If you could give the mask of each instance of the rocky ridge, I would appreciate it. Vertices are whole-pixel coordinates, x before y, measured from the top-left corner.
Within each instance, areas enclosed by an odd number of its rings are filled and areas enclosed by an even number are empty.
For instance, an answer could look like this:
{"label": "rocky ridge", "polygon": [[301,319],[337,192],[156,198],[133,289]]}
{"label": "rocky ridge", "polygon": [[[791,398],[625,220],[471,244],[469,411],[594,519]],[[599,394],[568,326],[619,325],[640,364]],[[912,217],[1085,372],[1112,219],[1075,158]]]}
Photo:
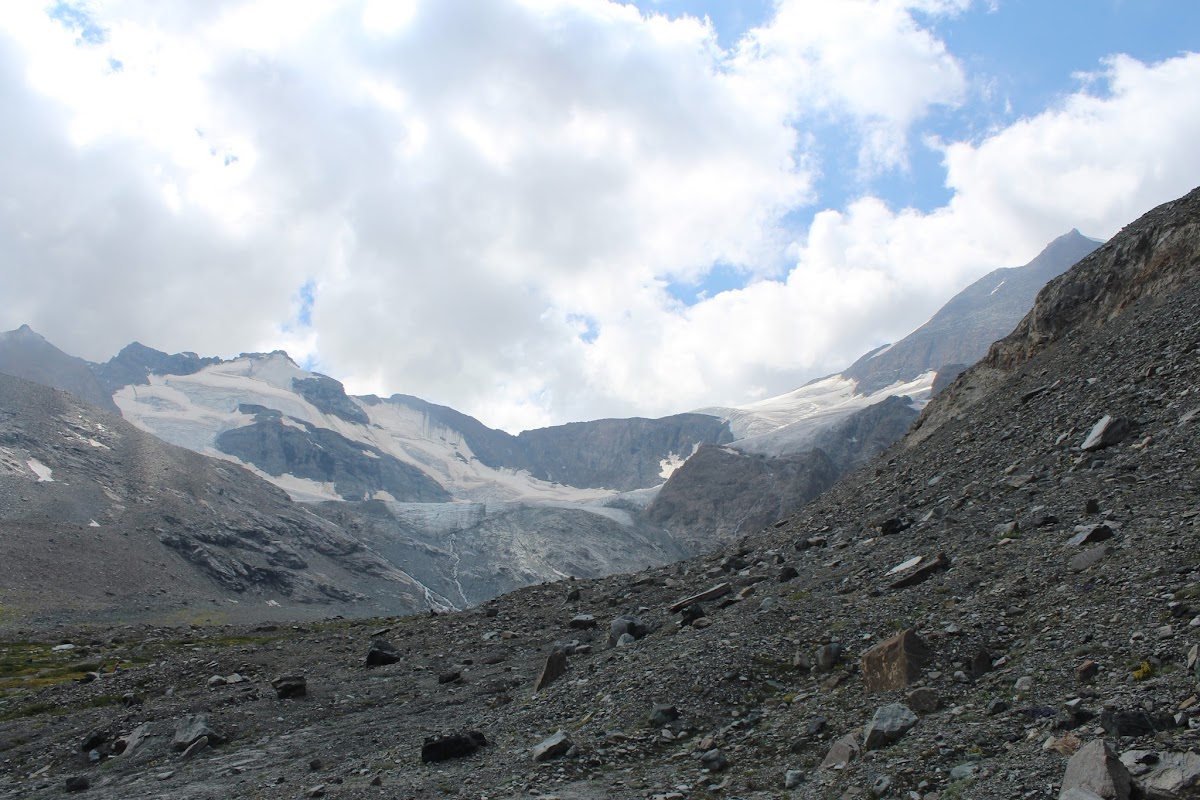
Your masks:
{"label": "rocky ridge", "polygon": [[[0,797],[55,797],[82,784],[91,797],[323,797],[793,798],[1062,798],[1197,797],[1200,735],[1200,528],[1200,467],[1200,236],[1172,255],[1170,292],[1141,291],[1095,327],[1063,327],[1002,380],[994,375],[961,406],[962,387],[932,404],[922,429],[785,521],[717,553],[630,575],[529,586],[465,612],[434,616],[245,628],[115,628],[11,630],[4,661],[44,670],[42,688],[6,678],[0,725]],[[1114,240],[1113,249],[1197,222],[1198,192],[1171,208],[1156,210]]]}

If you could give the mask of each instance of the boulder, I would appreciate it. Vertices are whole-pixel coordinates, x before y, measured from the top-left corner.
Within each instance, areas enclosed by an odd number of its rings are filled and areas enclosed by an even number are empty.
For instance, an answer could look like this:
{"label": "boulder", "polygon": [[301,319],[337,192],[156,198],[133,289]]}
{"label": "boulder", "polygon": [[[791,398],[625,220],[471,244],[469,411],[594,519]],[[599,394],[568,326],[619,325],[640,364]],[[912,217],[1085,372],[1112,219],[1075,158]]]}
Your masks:
{"label": "boulder", "polygon": [[819,769],[841,769],[859,757],[861,753],[861,748],[856,737],[851,733],[835,741],[820,765]]}
{"label": "boulder", "polygon": [[391,643],[381,639],[374,639],[370,643],[366,657],[366,665],[370,667],[388,665],[396,663],[401,660],[401,655]]}
{"label": "boulder", "polygon": [[1121,761],[1130,771],[1141,796],[1149,800],[1189,800],[1200,797],[1200,755],[1190,752],[1175,753],[1171,752],[1153,753],[1145,751],[1129,751],[1121,755]]}
{"label": "boulder", "polygon": [[564,732],[560,730],[534,747],[532,753],[533,762],[541,762],[561,757],[567,753],[574,744]]}
{"label": "boulder", "polygon": [[929,659],[928,647],[915,630],[910,628],[874,646],[863,655],[861,664],[865,691],[880,692],[901,689],[917,680]]}
{"label": "boulder", "polygon": [[649,626],[638,617],[633,615],[626,614],[616,617],[610,624],[610,633],[608,642],[610,647],[615,646],[623,635],[627,634],[635,639],[641,639],[650,632]]}
{"label": "boulder", "polygon": [[301,675],[292,675],[288,676],[283,676],[272,681],[271,685],[275,691],[278,699],[285,699],[301,697],[305,696],[307,692],[306,678]]}
{"label": "boulder", "polygon": [[917,723],[917,716],[905,705],[898,703],[892,703],[878,709],[865,729],[864,740],[864,750],[871,750],[880,749],[897,741]]}
{"label": "boulder", "polygon": [[1068,761],[1061,789],[1060,800],[1068,800],[1070,790],[1089,790],[1104,800],[1129,800],[1131,793],[1131,778],[1128,770],[1108,744],[1103,739],[1096,739],[1081,747]]}
{"label": "boulder", "polygon": [[1127,419],[1106,415],[1097,421],[1081,445],[1081,449],[1087,453],[1117,444],[1128,436],[1132,428],[1131,422]]}
{"label": "boulder", "polygon": [[185,750],[202,737],[207,737],[209,744],[218,745],[225,740],[210,727],[204,715],[197,715],[183,718],[177,723],[172,741],[172,748],[177,751]]}
{"label": "boulder", "polygon": [[567,655],[565,650],[556,648],[548,656],[534,686],[535,692],[540,691],[562,676],[567,671]]}
{"label": "boulder", "polygon": [[457,732],[444,736],[427,738],[422,747],[421,758],[424,763],[437,762],[470,755],[487,744],[484,734],[478,731]]}

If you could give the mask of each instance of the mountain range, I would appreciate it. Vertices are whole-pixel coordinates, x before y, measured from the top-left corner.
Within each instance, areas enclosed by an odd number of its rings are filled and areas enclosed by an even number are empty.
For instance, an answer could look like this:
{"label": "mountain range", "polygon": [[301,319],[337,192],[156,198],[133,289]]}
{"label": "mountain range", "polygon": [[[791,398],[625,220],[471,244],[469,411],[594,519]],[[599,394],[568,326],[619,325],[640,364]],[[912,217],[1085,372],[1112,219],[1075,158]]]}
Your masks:
{"label": "mountain range", "polygon": [[[202,585],[212,587],[209,605],[236,619],[270,613],[277,603],[316,615],[315,603],[360,615],[433,608],[464,608],[520,586],[569,576],[592,577],[673,562],[762,528],[793,512],[903,435],[935,389],[1018,321],[1042,285],[1099,245],[1074,230],[1056,240],[1027,266],[993,271],[958,295],[922,327],[898,343],[871,351],[844,372],[742,408],[708,408],[658,419],[613,419],[564,425],[512,434],[489,428],[467,415],[408,395],[350,397],[334,378],[303,370],[283,352],[243,354],[230,360],[164,353],[134,342],[104,364],[93,364],[63,353],[27,327],[0,335],[0,373],[67,391],[88,407],[4,377],[14,408],[58,408],[58,427],[40,418],[40,439],[11,429],[4,526],[88,526],[89,537],[126,536],[133,525],[148,564],[183,559],[171,568],[189,577],[162,596],[163,606],[178,614]],[[167,511],[171,504],[146,500],[160,515],[131,515],[127,498],[189,494],[164,480],[173,473],[238,477],[240,493],[210,477],[199,495],[218,493],[199,506]],[[122,455],[95,432],[101,429],[125,442],[147,442],[143,434],[220,461],[199,469],[181,452],[156,443],[153,459],[169,465],[161,472],[139,468],[125,489],[113,488],[138,455]],[[91,485],[72,470],[85,470],[77,452],[46,451],[46,443],[82,436],[102,444],[82,450],[105,478]],[[92,594],[79,608],[123,607],[128,597]],[[38,477],[27,465],[35,461],[72,480],[25,482]],[[36,608],[54,593],[48,589],[40,598],[7,596],[3,603]],[[238,508],[261,508],[251,522],[236,523]],[[296,529],[273,530],[270,519],[286,519]],[[16,558],[25,536],[8,536]],[[23,425],[12,413],[5,424]]]}
{"label": "mountain range", "polygon": [[[381,797],[640,799],[1192,800],[1200,796],[1200,467],[1200,189],[1142,216],[1040,291],[1027,315],[924,406],[904,437],[794,513],[698,556],[594,579],[561,578],[516,589],[467,609],[400,616],[360,619],[331,616],[351,603],[312,604],[321,620],[303,620],[299,603],[274,607],[276,620],[222,625],[223,599],[286,598],[254,587],[251,565],[311,598],[334,591],[347,555],[368,575],[387,568],[365,541],[354,502],[383,515],[388,500],[300,503],[242,467],[161,442],[122,419],[65,394],[16,378],[0,378],[0,491],[5,602],[0,612],[0,800],[59,797],[76,792],[103,800],[288,796],[364,800]],[[100,614],[88,601],[122,591],[122,562],[144,565],[140,591]],[[174,618],[136,613],[177,582],[189,603]],[[198,549],[227,566],[240,591],[187,568]],[[76,598],[88,614],[57,613],[54,595]],[[41,605],[39,617],[7,601],[15,589]],[[223,558],[230,549],[245,551],[245,575]],[[380,587],[406,585],[384,571]],[[165,544],[185,531],[193,545]],[[332,524],[321,507],[345,516]]]}

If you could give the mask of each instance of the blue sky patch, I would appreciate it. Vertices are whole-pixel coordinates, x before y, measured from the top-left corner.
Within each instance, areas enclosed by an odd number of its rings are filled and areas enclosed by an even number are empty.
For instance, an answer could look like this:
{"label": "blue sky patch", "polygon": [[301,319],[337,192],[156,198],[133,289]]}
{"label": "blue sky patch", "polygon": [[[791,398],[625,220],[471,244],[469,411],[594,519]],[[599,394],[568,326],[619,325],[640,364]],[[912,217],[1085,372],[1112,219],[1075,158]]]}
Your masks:
{"label": "blue sky patch", "polygon": [[47,11],[49,17],[57,21],[66,29],[75,32],[78,36],[77,43],[82,44],[98,45],[106,42],[108,37],[107,30],[97,24],[86,10],[78,6],[59,1]]}

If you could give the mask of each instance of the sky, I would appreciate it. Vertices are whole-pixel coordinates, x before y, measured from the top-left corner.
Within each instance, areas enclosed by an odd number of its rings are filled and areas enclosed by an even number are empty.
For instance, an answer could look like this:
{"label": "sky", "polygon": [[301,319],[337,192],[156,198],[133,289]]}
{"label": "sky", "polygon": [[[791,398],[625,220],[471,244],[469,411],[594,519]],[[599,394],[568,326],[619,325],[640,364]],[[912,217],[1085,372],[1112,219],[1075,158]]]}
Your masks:
{"label": "sky", "polygon": [[643,0],[245,0],[20,0],[0,9],[0,331],[28,325],[71,354],[102,362],[134,340],[161,350],[223,356],[284,348],[300,365],[339,378],[353,394],[412,394],[511,431],[600,417],[659,416],[707,406],[743,404],[789,391],[915,329],[964,286],[997,267],[1021,265],[1072,227],[1102,240],[1154,206],[1200,185],[1200,4],[1191,0]]}

